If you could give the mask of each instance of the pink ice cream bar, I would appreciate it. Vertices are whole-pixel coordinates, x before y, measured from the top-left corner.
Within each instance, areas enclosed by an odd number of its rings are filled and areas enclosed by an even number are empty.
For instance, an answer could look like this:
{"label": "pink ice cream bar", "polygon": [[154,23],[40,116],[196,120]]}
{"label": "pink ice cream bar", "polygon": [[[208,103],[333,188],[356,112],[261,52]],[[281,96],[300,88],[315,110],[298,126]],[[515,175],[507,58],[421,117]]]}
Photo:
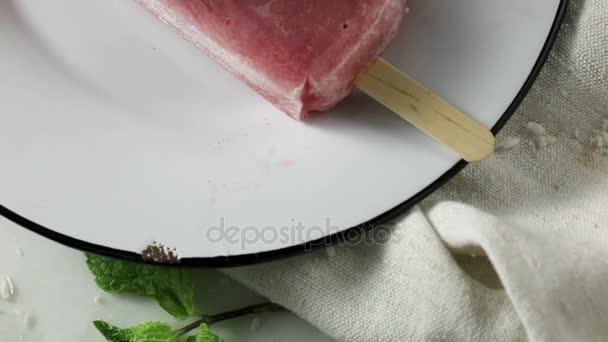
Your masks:
{"label": "pink ice cream bar", "polygon": [[163,21],[171,25],[186,38],[276,106],[294,118],[300,119],[311,113],[331,109],[350,93],[357,78],[381,53],[396,34],[405,10],[405,0],[136,0],[147,8]]}

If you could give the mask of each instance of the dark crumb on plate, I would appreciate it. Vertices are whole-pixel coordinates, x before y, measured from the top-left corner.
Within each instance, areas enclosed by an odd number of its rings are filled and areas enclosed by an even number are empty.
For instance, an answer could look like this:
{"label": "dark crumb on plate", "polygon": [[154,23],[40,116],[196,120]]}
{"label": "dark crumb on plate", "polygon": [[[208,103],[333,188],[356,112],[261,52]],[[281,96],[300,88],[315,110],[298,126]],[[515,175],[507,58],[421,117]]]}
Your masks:
{"label": "dark crumb on plate", "polygon": [[179,258],[174,247],[173,249],[167,247],[162,244],[159,244],[155,241],[153,244],[149,245],[146,249],[142,251],[142,256],[144,261],[150,261],[158,263],[173,264],[179,263]]}

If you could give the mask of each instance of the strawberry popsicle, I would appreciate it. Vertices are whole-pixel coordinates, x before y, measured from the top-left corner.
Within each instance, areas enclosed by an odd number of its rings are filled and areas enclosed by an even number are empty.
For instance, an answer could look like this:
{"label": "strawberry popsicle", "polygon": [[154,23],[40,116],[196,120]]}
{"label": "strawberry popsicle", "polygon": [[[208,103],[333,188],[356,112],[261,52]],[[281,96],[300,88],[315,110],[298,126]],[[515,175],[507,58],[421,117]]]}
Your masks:
{"label": "strawberry popsicle", "polygon": [[163,21],[172,26],[186,38],[276,106],[294,118],[300,119],[311,113],[331,109],[351,92],[355,81],[382,52],[396,34],[405,10],[405,0],[136,0],[151,11]]}

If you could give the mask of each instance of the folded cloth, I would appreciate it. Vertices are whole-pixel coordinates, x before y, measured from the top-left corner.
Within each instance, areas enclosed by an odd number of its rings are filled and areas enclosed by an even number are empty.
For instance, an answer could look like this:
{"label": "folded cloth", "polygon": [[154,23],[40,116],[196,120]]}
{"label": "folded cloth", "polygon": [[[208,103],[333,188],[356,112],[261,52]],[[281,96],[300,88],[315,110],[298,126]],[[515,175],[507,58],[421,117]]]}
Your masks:
{"label": "folded cloth", "polygon": [[332,253],[317,252],[267,264],[225,270],[230,276],[296,313],[339,341],[608,341],[608,319],[608,0],[571,0],[566,21],[547,65],[523,104],[499,136],[499,151],[488,161],[470,166],[420,205],[392,223],[389,240],[384,244],[340,246]]}

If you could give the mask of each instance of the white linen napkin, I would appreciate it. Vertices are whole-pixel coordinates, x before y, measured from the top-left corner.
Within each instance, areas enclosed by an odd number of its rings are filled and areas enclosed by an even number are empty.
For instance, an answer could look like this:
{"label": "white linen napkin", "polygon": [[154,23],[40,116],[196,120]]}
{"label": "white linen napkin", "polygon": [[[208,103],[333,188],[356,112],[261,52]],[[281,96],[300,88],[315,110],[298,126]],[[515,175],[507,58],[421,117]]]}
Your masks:
{"label": "white linen napkin", "polygon": [[608,0],[572,0],[565,24],[545,69],[521,107],[499,136],[499,152],[488,161],[471,166],[417,207],[394,222],[389,242],[384,245],[338,246],[335,257],[322,251],[267,264],[224,270],[232,277],[256,291],[285,306],[339,341],[557,341],[608,341],[608,319]]}

